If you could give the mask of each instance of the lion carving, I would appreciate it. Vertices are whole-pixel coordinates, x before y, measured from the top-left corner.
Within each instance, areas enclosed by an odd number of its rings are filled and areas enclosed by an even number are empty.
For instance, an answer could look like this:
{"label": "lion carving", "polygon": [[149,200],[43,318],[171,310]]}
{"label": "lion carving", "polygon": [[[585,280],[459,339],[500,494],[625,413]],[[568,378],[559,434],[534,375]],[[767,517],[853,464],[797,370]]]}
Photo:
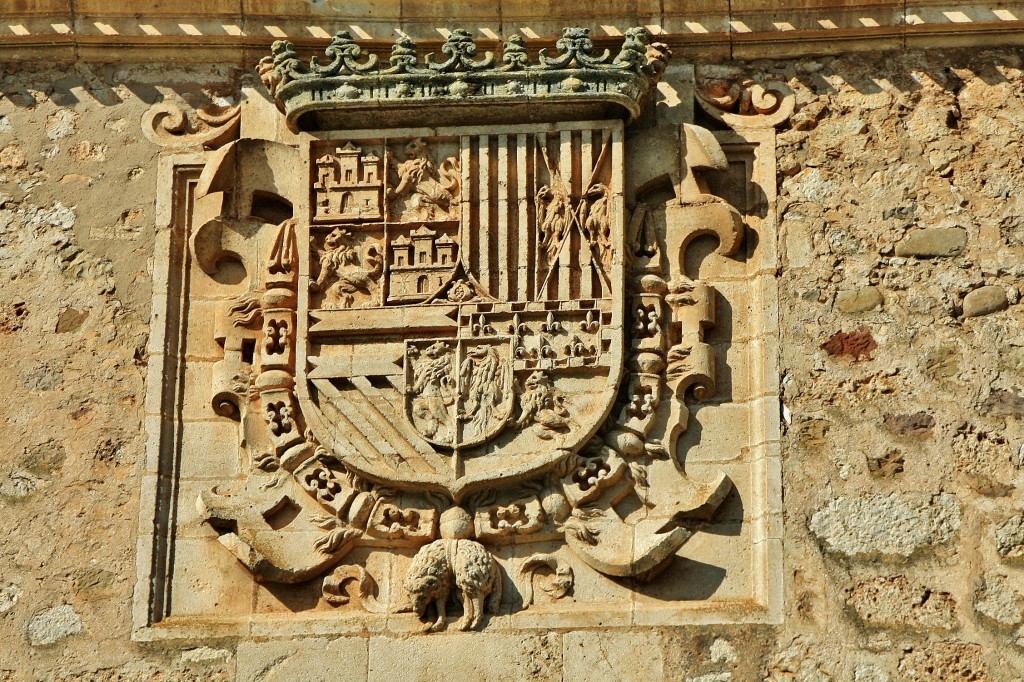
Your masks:
{"label": "lion carving", "polygon": [[446,624],[446,603],[454,588],[462,595],[464,614],[455,626],[462,631],[478,627],[484,614],[485,598],[489,612],[495,613],[502,597],[502,574],[498,565],[482,545],[472,540],[462,539],[440,539],[422,547],[415,556],[406,576],[405,585],[414,612],[422,618],[431,601],[435,603],[437,611],[437,619],[425,627],[425,631],[436,632],[444,629]]}

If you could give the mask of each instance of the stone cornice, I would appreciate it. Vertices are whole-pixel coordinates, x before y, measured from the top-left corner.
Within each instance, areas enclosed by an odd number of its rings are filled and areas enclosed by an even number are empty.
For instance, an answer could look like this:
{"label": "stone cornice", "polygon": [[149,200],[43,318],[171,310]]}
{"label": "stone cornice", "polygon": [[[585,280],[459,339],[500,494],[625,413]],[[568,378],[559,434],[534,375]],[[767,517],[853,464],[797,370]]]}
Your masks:
{"label": "stone cornice", "polygon": [[393,37],[405,34],[426,52],[438,50],[455,24],[467,28],[483,49],[500,50],[500,37],[520,33],[535,47],[551,47],[565,25],[594,26],[593,39],[598,50],[617,45],[627,26],[645,25],[679,57],[735,58],[784,57],[852,51],[1024,43],[1024,2],[957,3],[928,0],[913,3],[873,0],[854,2],[803,2],[799,8],[783,2],[707,0],[683,3],[639,2],[624,10],[614,4],[581,7],[568,2],[539,17],[525,0],[500,0],[484,9],[470,2],[453,20],[433,20],[430,2],[383,0],[371,3],[330,0],[316,5],[298,0],[204,0],[190,5],[187,11],[172,3],[133,12],[107,0],[17,0],[14,9],[0,10],[0,43],[6,60],[221,62],[250,66],[264,54],[267,40],[288,39],[301,50],[322,47],[337,30],[350,30],[367,51],[386,56]]}

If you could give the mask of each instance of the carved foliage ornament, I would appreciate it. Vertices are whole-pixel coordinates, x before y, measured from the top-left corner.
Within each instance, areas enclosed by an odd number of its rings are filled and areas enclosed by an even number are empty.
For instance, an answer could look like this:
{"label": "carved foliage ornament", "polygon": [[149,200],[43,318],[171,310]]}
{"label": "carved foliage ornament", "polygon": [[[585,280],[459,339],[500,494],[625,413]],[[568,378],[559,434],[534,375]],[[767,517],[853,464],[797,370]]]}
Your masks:
{"label": "carved foliage ornament", "polygon": [[[571,595],[575,575],[569,557],[604,575],[653,580],[732,488],[724,474],[711,481],[693,481],[683,471],[674,443],[687,422],[686,389],[714,390],[714,361],[702,333],[715,322],[712,290],[679,275],[687,242],[695,234],[715,233],[726,255],[738,251],[742,226],[734,209],[705,195],[691,197],[694,230],[659,234],[641,202],[628,222],[624,204],[625,144],[621,120],[326,132],[295,145],[242,139],[215,154],[198,182],[193,256],[210,273],[227,253],[245,262],[250,289],[224,308],[217,330],[225,352],[214,372],[213,408],[236,419],[250,473],[238,486],[210,488],[197,502],[207,521],[221,530],[220,541],[261,581],[299,583],[322,575],[325,601],[378,613],[432,613],[427,629],[443,629],[451,599],[461,598],[463,629],[478,627],[486,613]],[[411,43],[398,41],[388,69],[365,57],[346,34],[338,34],[327,51],[330,62],[302,65],[288,44],[279,41],[260,71],[288,110],[294,88],[328,80],[336,93],[349,81],[356,87],[395,87],[410,74],[531,74],[605,78],[607,73],[647,79],[665,67],[663,50],[652,63],[645,30],[630,29],[620,55],[596,54],[585,29],[566,29],[554,57],[541,52],[539,65],[527,65],[520,38],[509,40],[502,61],[478,55],[467,32],[454,31],[439,56],[418,67]],[[400,585],[345,559],[353,548],[409,555]],[[716,144],[713,137],[688,131],[688,150]],[[293,214],[277,223],[265,216],[268,200]],[[512,560],[514,546],[538,546],[524,561]],[[342,97],[323,101],[343,113],[355,105]],[[558,97],[586,97],[583,89],[562,89]],[[504,585],[514,585],[521,599],[510,599]],[[663,253],[675,275],[662,269]]]}

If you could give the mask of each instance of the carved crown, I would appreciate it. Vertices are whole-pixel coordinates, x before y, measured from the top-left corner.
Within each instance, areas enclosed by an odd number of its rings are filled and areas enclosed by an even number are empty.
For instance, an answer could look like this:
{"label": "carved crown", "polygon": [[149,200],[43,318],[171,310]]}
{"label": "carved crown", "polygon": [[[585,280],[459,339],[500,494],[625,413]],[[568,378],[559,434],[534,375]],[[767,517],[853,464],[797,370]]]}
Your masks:
{"label": "carved crown", "polygon": [[306,66],[290,41],[274,41],[271,54],[260,61],[258,73],[294,131],[379,126],[383,114],[391,125],[429,124],[442,117],[446,125],[510,120],[528,122],[619,117],[631,121],[639,115],[666,66],[671,53],[664,44],[653,42],[646,27],[628,28],[620,51],[613,57],[608,49],[597,55],[588,28],[566,28],[556,43],[556,56],[539,49],[536,62],[531,62],[524,38],[514,34],[504,44],[500,60],[488,51],[481,58],[469,31],[454,29],[441,48],[441,58],[430,52],[420,63],[415,43],[403,36],[395,42],[386,65],[375,54],[366,54],[347,31],[338,32],[324,52],[330,61],[324,65],[314,56]]}

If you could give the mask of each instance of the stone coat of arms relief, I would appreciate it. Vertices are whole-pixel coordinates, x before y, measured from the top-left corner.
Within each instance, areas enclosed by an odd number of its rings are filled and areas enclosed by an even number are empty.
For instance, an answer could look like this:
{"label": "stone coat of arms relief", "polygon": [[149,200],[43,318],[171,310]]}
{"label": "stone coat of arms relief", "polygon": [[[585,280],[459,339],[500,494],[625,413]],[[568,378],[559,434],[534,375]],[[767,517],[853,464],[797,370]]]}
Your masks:
{"label": "stone coat of arms relief", "polygon": [[[597,50],[585,29],[566,29],[555,50],[532,55],[520,36],[509,38],[500,56],[480,52],[467,32],[454,30],[437,54],[420,57],[409,39],[398,39],[386,63],[339,32],[322,57],[303,62],[289,42],[277,41],[258,69],[285,134],[246,136],[245,111],[239,138],[204,154],[192,192],[190,258],[211,277],[230,259],[245,268],[244,284],[222,292],[209,333],[223,352],[208,373],[210,409],[236,427],[241,476],[207,483],[194,499],[201,521],[216,531],[218,542],[260,583],[318,592],[320,604],[394,622],[419,618],[429,632],[447,628],[449,611],[459,612],[458,629],[482,628],[489,618],[561,603],[600,580],[652,586],[688,541],[713,519],[734,485],[724,471],[689,475],[679,440],[691,422],[687,402],[715,394],[717,360],[704,335],[716,324],[715,290],[684,267],[688,247],[697,237],[712,235],[723,258],[740,255],[745,226],[737,209],[706,191],[699,173],[729,166],[717,139],[690,122],[677,127],[685,153],[679,178],[647,178],[629,164],[632,130],[647,127],[670,52],[643,29],[629,29],[619,51]],[[668,208],[656,198],[666,187],[677,195]]]}

